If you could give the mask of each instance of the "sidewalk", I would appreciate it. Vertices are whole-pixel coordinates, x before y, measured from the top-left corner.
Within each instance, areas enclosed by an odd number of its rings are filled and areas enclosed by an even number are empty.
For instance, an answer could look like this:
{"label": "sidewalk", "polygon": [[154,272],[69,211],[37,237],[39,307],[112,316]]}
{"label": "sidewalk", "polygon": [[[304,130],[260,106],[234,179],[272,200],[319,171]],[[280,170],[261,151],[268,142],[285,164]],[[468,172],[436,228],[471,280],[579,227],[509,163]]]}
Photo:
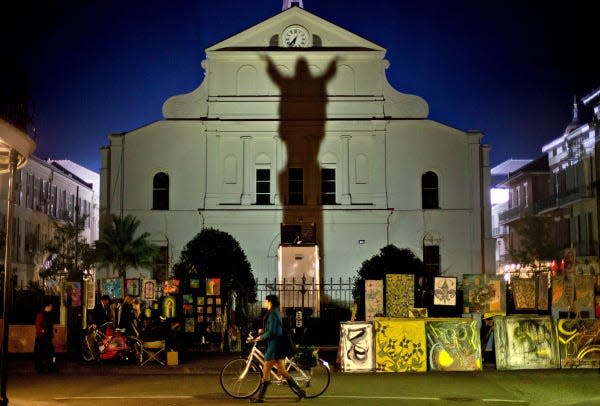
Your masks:
{"label": "sidewalk", "polygon": [[[167,366],[152,362],[142,366],[134,364],[124,364],[110,360],[92,364],[87,364],[80,361],[70,360],[66,354],[57,354],[57,362],[60,374],[74,374],[78,375],[93,374],[97,375],[132,374],[218,374],[225,363],[232,359],[240,357],[240,353],[224,353],[212,352],[179,352],[179,365]],[[33,354],[8,354],[8,374],[35,374]],[[335,370],[335,362],[337,351],[337,346],[322,346],[320,350],[319,356],[326,360]]]}

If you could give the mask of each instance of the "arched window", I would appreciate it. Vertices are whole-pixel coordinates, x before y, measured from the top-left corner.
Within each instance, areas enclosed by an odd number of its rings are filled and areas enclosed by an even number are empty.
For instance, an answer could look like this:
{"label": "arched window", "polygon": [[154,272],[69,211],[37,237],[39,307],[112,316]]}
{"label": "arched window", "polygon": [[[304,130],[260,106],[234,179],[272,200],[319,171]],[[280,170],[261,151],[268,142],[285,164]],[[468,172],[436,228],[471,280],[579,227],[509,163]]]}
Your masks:
{"label": "arched window", "polygon": [[152,210],[169,210],[169,176],[163,172],[159,172],[154,176],[153,181],[153,203]]}
{"label": "arched window", "polygon": [[422,175],[421,183],[422,193],[422,209],[439,209],[439,198],[438,177],[434,172],[428,171]]}

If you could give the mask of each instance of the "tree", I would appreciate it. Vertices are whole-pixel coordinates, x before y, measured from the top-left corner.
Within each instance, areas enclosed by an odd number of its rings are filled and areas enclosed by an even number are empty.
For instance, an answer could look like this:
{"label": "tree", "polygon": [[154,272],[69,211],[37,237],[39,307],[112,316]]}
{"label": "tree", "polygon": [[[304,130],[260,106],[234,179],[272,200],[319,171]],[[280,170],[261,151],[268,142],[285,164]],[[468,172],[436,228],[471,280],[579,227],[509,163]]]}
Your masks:
{"label": "tree", "polygon": [[158,251],[158,246],[152,243],[148,239],[150,234],[145,232],[136,237],[140,223],[135,216],[129,215],[122,217],[111,215],[111,222],[106,225],[102,232],[100,239],[95,242],[94,259],[99,268],[110,268],[111,264],[120,277],[124,277],[128,268],[151,268],[154,263],[154,258]]}
{"label": "tree", "polygon": [[353,293],[353,297],[359,306],[359,316],[364,309],[364,280],[385,280],[386,274],[414,274],[417,281],[420,276],[427,277],[424,263],[408,248],[400,249],[393,245],[388,245],[380,249],[380,253],[363,262],[360,269],[357,271],[358,275],[354,282]]}
{"label": "tree", "polygon": [[49,266],[39,273],[41,278],[50,278],[54,277],[58,274],[63,274],[66,269],[67,275],[67,279],[80,279],[83,274],[83,270],[91,267],[92,262],[90,254],[91,247],[81,235],[84,229],[85,217],[80,217],[75,223],[70,219],[53,222],[54,226],[54,235],[46,245],[46,249],[52,261],[48,261]]}
{"label": "tree", "polygon": [[187,243],[181,254],[179,262],[174,267],[174,275],[176,279],[186,280],[190,278],[221,278],[221,296],[228,299],[231,293],[237,293],[239,302],[244,305],[256,301],[256,284],[251,267],[244,252],[237,241],[228,233],[211,228],[205,228]]}
{"label": "tree", "polygon": [[513,262],[530,267],[535,270],[542,270],[544,262],[555,259],[560,258],[560,248],[557,247],[555,242],[554,223],[552,218],[548,217],[527,215],[522,218],[520,222],[513,226],[517,234],[519,244],[515,247],[509,247],[509,253]]}

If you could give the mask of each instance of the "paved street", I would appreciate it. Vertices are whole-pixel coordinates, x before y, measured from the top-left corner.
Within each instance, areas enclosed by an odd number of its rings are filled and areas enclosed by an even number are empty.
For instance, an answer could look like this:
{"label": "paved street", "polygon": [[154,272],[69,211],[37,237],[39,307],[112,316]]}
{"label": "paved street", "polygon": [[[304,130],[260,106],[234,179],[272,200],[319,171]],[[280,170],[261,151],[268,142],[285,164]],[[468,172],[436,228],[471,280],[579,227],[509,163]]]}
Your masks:
{"label": "paved street", "polygon": [[[600,404],[600,374],[595,370],[567,370],[499,371],[491,368],[477,373],[465,373],[365,374],[334,373],[330,387],[321,397],[303,402],[314,405],[431,405],[437,406],[446,405],[596,405]],[[88,367],[68,368],[57,375],[40,375],[14,370],[9,374],[8,389],[9,404],[21,406],[68,405],[104,405],[113,403],[126,406],[135,405],[234,405],[247,404],[247,400],[237,400],[227,397],[221,390],[216,372],[228,357],[219,355],[174,368],[157,366],[145,369],[135,366],[122,367],[109,365]],[[272,404],[291,404],[295,401],[287,387],[276,387],[269,391],[267,401]],[[194,363],[203,363],[204,367],[194,367]]]}

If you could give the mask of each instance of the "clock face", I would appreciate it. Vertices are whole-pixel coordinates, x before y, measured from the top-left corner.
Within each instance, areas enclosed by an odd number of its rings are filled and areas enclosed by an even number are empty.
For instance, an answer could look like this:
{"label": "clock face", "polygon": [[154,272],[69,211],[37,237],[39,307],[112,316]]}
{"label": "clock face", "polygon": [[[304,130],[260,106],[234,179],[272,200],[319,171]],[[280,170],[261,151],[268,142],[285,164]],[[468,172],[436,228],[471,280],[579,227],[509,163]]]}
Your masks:
{"label": "clock face", "polygon": [[300,26],[290,26],[284,31],[283,36],[283,42],[285,46],[290,47],[304,47],[308,46],[308,42],[309,36],[307,30]]}

